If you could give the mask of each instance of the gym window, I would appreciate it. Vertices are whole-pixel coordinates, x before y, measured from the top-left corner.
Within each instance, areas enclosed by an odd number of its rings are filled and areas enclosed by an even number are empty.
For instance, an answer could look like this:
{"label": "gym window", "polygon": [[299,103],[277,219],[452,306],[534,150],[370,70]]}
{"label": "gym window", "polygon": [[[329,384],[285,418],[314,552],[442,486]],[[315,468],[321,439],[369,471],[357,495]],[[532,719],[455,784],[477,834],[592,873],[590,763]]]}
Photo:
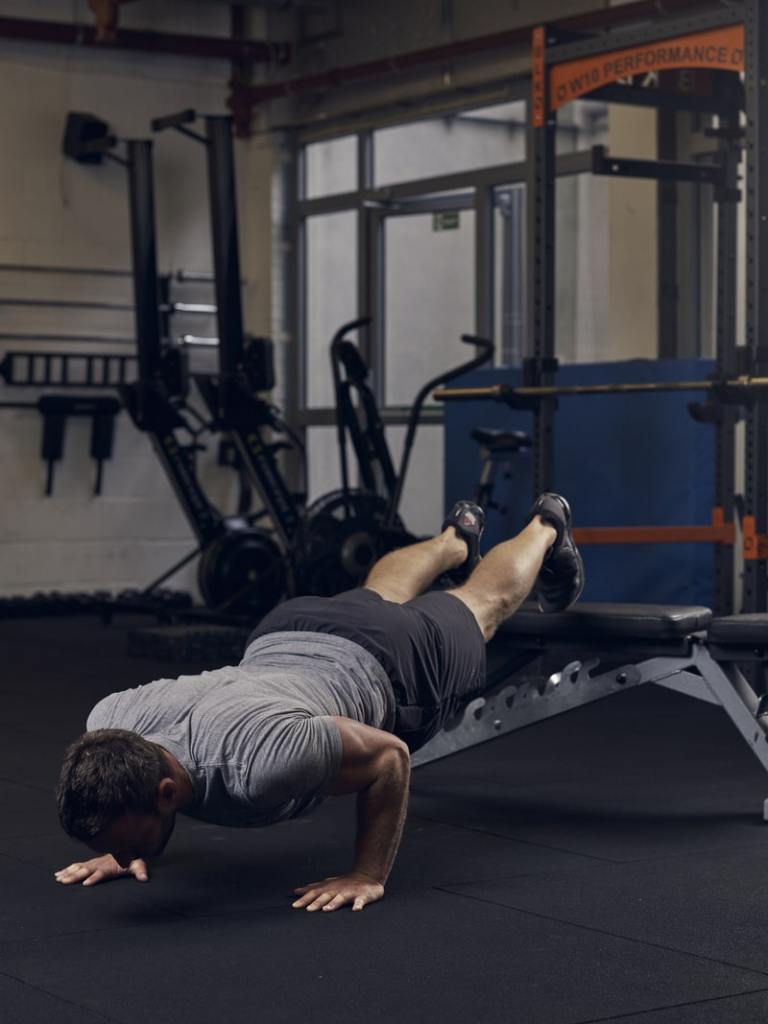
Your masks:
{"label": "gym window", "polygon": [[[333,137],[299,137],[296,187],[298,270],[295,286],[298,341],[291,370],[298,382],[296,411],[317,467],[310,475],[326,489],[336,481],[338,458],[334,450],[333,397],[329,359],[329,343],[338,326],[365,314],[373,317],[371,327],[357,336],[396,458],[408,408],[418,388],[429,378],[469,357],[459,335],[468,332],[495,339],[497,365],[519,365],[525,354],[526,323],[525,180],[526,174],[527,102],[521,85],[516,99]],[[605,219],[592,215],[589,176],[575,174],[559,184],[558,227],[562,236],[573,232],[572,252],[566,242],[557,266],[559,329],[565,359],[591,358],[599,309],[586,299],[588,274],[600,272],[598,262],[582,258],[584,246],[592,253],[606,250],[598,237]],[[558,132],[557,151],[566,154],[603,141],[607,123],[606,109],[597,103],[573,103]],[[440,435],[424,428],[416,445],[432,463]],[[432,403],[425,408],[424,427],[441,425],[442,409]],[[436,510],[441,502],[440,482],[433,481]]]}

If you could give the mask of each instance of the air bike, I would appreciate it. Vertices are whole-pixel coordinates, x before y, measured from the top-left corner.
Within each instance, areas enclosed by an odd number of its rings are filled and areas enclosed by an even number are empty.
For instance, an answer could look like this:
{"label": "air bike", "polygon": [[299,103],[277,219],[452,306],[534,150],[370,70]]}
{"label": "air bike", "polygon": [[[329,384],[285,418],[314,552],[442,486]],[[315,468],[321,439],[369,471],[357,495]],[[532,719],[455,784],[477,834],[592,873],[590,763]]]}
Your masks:
{"label": "air bike", "polygon": [[[492,360],[493,342],[471,335],[463,335],[461,341],[477,348],[478,354],[473,358],[427,382],[417,394],[411,407],[399,466],[396,471],[374,394],[368,382],[369,370],[358,348],[348,335],[369,325],[371,318],[365,317],[343,325],[335,334],[330,349],[342,487],[316,500],[307,509],[301,547],[301,573],[305,593],[330,594],[358,585],[378,558],[389,551],[420,539],[407,530],[399,515],[400,503],[423,407],[435,380],[450,381]],[[359,487],[351,487],[347,440],[355,454]]]}
{"label": "air bike", "polygon": [[[368,323],[367,319],[343,326],[332,341],[332,366],[347,368],[338,392],[348,399],[340,411],[340,432],[350,431],[357,457],[362,487],[351,488],[344,454],[342,464],[342,488],[306,506],[306,496],[289,488],[277,456],[282,449],[303,447],[263,395],[274,386],[272,341],[246,336],[243,330],[232,129],[230,117],[206,116],[204,136],[187,127],[198,118],[192,110],[153,121],[154,130],[173,128],[205,145],[207,154],[218,333],[218,371],[213,374],[189,374],[186,351],[162,336],[157,267],[151,140],[127,140],[125,158],[110,152],[118,141],[104,122],[90,115],[70,114],[65,141],[65,154],[81,162],[96,163],[107,157],[123,165],[128,172],[139,375],[137,382],[120,387],[121,397],[135,425],[149,436],[197,541],[197,547],[144,590],[147,595],[199,555],[197,582],[207,609],[217,616],[256,620],[286,596],[302,593],[329,595],[359,584],[380,555],[416,539],[405,530],[397,511],[423,404],[432,390],[490,360],[493,343],[467,335],[461,339],[481,350],[474,358],[428,382],[418,394],[411,411],[399,472],[395,472],[373,396],[365,381],[367,368],[346,334]],[[238,515],[223,515],[207,497],[195,467],[205,433],[222,432],[232,443],[240,470],[264,505],[255,515],[241,506]],[[188,400],[192,381],[206,405],[209,419],[202,419]],[[374,461],[386,458],[382,490],[372,474]]]}

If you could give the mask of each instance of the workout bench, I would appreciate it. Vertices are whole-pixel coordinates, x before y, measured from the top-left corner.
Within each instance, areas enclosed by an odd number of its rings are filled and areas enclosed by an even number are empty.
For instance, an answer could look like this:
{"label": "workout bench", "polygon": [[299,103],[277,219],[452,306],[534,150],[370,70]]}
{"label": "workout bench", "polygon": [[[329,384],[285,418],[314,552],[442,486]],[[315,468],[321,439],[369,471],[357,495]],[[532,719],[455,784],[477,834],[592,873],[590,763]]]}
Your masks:
{"label": "workout bench", "polygon": [[[466,704],[436,737],[413,756],[413,765],[420,765],[572,709],[643,684],[655,684],[721,706],[764,767],[768,772],[768,696],[760,696],[738,666],[746,665],[761,684],[768,658],[768,614],[746,614],[717,618],[705,607],[584,603],[567,612],[545,615],[527,604],[501,626],[493,643],[505,653],[502,665],[489,671],[489,691]],[[515,674],[543,655],[547,659],[569,659],[560,671],[515,679]],[[768,821],[768,799],[763,806],[763,818]]]}

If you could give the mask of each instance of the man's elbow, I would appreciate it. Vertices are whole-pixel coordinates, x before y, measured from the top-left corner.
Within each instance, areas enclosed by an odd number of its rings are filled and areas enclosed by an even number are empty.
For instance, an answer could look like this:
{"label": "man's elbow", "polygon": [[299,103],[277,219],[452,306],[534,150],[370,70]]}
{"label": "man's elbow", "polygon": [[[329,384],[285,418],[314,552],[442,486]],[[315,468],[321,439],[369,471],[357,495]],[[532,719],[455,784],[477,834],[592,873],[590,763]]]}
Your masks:
{"label": "man's elbow", "polygon": [[378,759],[379,775],[408,775],[410,771],[410,752],[406,743],[398,738],[392,737],[396,741],[381,752]]}

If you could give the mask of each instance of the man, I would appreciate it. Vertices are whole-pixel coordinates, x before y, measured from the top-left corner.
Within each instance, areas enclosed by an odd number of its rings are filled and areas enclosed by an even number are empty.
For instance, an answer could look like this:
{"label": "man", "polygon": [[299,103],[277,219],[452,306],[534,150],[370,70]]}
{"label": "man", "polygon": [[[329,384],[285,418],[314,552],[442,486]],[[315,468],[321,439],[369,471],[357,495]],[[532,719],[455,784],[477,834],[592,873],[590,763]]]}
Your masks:
{"label": "man", "polygon": [[[583,565],[572,538],[569,504],[559,495],[544,494],[535,502],[522,533],[478,558],[484,513],[469,501],[456,503],[438,536],[389,553],[374,566],[363,587],[331,598],[299,597],[270,612],[251,635],[241,665],[172,680],[161,680],[104,698],[89,714],[86,733],[67,749],[57,792],[60,822],[68,834],[83,841],[100,856],[55,873],[59,883],[92,885],[121,875],[148,881],[147,858],[159,856],[169,840],[177,812],[220,824],[247,827],[266,825],[311,811],[325,796],[358,793],[357,836],[352,869],[346,873],[296,889],[296,909],[333,911],[349,903],[356,911],[381,898],[399,845],[406,814],[409,783],[409,755],[436,734],[454,710],[484,689],[485,643],[533,590],[543,612],[569,608],[583,589]],[[451,589],[422,593],[445,572],[457,585]]]}

